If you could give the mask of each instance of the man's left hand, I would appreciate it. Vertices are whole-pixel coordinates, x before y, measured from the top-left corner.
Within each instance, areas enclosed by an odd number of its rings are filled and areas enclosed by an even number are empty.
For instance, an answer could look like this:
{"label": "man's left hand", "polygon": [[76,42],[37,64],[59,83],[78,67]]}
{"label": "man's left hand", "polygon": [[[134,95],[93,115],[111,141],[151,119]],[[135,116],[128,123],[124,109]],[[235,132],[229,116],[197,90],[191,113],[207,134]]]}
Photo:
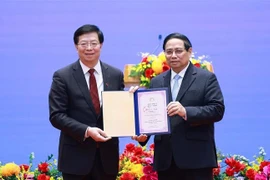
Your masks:
{"label": "man's left hand", "polygon": [[132,93],[133,93],[139,89],[139,86],[134,86],[136,87],[132,86],[129,88],[129,92]]}
{"label": "man's left hand", "polygon": [[169,116],[178,115],[184,118],[185,116],[186,118],[186,109],[182,106],[180,102],[176,101],[172,102],[170,102],[167,107],[167,112]]}
{"label": "man's left hand", "polygon": [[145,142],[147,139],[147,135],[143,134],[142,134],[138,136],[132,136],[132,140],[135,140],[139,142]]}

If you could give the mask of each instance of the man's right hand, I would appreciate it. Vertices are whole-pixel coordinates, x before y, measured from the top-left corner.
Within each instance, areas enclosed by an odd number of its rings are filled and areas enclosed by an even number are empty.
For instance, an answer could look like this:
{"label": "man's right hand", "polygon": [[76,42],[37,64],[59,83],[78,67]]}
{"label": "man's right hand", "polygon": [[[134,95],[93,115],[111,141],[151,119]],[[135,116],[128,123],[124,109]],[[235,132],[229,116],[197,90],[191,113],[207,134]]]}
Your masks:
{"label": "man's right hand", "polygon": [[90,137],[96,141],[97,142],[105,142],[111,139],[111,137],[108,137],[104,131],[99,128],[95,127],[88,127],[87,129],[87,133],[88,137]]}

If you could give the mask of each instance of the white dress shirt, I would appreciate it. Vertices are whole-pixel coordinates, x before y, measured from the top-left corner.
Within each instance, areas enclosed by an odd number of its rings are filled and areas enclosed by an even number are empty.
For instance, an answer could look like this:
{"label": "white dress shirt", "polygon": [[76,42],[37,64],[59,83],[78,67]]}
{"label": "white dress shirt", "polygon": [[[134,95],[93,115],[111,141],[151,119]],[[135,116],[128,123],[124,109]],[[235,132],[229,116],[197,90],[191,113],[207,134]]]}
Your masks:
{"label": "white dress shirt", "polygon": [[[99,99],[100,103],[100,107],[102,104],[101,97],[101,93],[103,90],[103,80],[102,71],[100,63],[100,61],[98,61],[98,62],[94,68],[95,70],[94,74],[96,79],[98,91]],[[81,62],[81,60],[79,61],[83,71],[88,88],[89,90],[90,88],[90,84],[89,84],[90,82],[89,81],[90,73],[88,72],[91,68],[88,67]],[[87,133],[87,130],[91,127],[88,127],[85,132],[85,138],[84,140],[89,137]]]}
{"label": "white dress shirt", "polygon": [[[178,83],[179,84],[178,91],[179,92],[182,82],[183,79],[187,69],[190,63],[190,61],[187,66],[181,71],[177,74],[182,78],[179,78]],[[171,89],[173,89],[173,86],[175,82],[174,77],[177,73],[175,72],[171,69]]]}
{"label": "white dress shirt", "polygon": [[[177,74],[182,78],[179,78],[178,83],[179,84],[178,91],[179,92],[182,82],[183,79],[185,75],[187,69],[190,63],[190,61],[187,66],[181,71]],[[173,86],[176,80],[175,81],[174,76],[178,73],[174,72],[171,68],[171,89],[173,89]],[[185,120],[187,120],[187,115],[183,116],[185,117],[181,117]]]}
{"label": "white dress shirt", "polygon": [[[101,97],[101,93],[103,90],[103,79],[101,65],[99,60],[95,67],[93,67],[95,70],[94,74],[96,79],[97,84],[98,92],[99,97],[100,105],[102,105]],[[90,74],[88,71],[92,68],[90,68],[85,65],[80,61],[80,64],[82,68],[85,78],[85,79],[87,83],[88,89],[90,89],[90,84],[89,80]]]}

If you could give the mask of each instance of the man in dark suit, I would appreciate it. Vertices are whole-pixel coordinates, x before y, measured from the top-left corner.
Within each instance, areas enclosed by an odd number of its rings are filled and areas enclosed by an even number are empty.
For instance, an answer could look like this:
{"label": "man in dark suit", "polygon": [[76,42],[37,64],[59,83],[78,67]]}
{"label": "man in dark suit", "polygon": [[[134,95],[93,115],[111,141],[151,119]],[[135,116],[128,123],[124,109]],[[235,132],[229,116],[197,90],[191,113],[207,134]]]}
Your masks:
{"label": "man in dark suit", "polygon": [[[169,92],[170,102],[167,107],[167,112],[170,117],[171,130],[171,134],[165,135],[156,135],[154,139],[155,148],[154,157],[154,169],[157,170],[159,180],[209,180],[213,179],[212,169],[217,167],[217,160],[214,133],[214,123],[220,121],[223,117],[225,109],[223,97],[216,75],[206,70],[195,67],[189,60],[192,54],[192,46],[188,38],[184,35],[177,33],[173,33],[164,38],[163,48],[167,61],[171,69],[159,75],[151,80],[150,88],[169,87]],[[143,135],[132,137],[141,143],[141,145],[145,145],[150,137]]]}
{"label": "man in dark suit", "polygon": [[99,180],[115,180],[118,172],[119,154],[119,142],[118,138],[108,138],[103,130],[101,96],[101,91],[120,90],[124,90],[123,73],[119,70],[99,60],[104,38],[103,34],[97,26],[93,25],[84,25],[76,30],[74,34],[74,43],[79,56],[79,60],[55,72],[53,76],[53,80],[49,96],[50,121],[53,126],[61,131],[60,136],[59,148],[58,169],[62,172],[64,180],[80,180],[84,179]]}

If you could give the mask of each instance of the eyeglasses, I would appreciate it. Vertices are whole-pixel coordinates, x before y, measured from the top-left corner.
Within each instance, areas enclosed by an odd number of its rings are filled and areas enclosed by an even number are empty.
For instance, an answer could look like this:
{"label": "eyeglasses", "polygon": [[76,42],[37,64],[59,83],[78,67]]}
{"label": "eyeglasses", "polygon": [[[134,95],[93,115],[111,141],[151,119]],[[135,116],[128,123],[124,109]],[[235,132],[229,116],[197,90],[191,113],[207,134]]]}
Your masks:
{"label": "eyeglasses", "polygon": [[174,51],[176,55],[180,55],[183,51],[182,49],[175,49],[177,50],[167,49],[169,50],[165,50],[166,55],[170,56],[173,55]]}
{"label": "eyeglasses", "polygon": [[81,46],[81,47],[86,48],[90,45],[91,48],[95,48],[96,47],[100,44],[96,42],[82,42],[77,44]]}

